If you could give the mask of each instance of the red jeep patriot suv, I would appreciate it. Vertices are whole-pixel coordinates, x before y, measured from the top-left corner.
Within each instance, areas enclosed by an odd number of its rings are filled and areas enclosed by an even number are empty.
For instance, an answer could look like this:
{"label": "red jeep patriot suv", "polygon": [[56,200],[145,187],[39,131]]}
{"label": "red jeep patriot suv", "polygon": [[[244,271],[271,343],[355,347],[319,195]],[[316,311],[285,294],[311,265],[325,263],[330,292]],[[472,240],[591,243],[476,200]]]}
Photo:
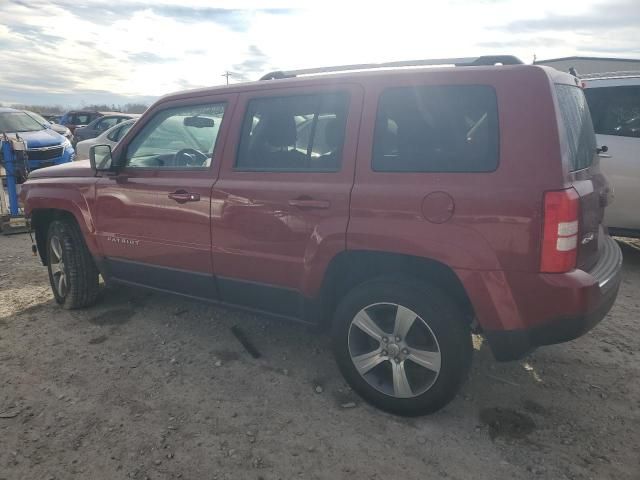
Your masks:
{"label": "red jeep patriot suv", "polygon": [[[603,318],[615,301],[620,281],[621,251],[600,224],[610,193],[599,167],[598,150],[583,92],[573,76],[548,68],[523,64],[513,57],[481,57],[270,73],[257,82],[176,93],[157,100],[113,150],[103,145],[92,147],[91,160],[33,171],[21,195],[57,302],[67,309],[89,306],[97,297],[99,274],[106,280],[236,306],[279,317],[326,325],[331,329],[337,362],[348,383],[367,401],[385,410],[404,415],[431,413],[451,401],[468,371],[472,354],[471,331],[482,332],[498,360],[518,359],[537,346],[575,339]],[[439,63],[453,67],[424,68]]]}

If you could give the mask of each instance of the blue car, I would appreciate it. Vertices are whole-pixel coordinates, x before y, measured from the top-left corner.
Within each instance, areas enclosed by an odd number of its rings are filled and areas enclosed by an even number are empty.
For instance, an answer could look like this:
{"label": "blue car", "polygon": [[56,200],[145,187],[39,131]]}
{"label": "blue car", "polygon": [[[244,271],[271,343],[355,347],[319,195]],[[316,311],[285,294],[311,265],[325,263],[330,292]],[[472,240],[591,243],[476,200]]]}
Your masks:
{"label": "blue car", "polygon": [[44,126],[23,111],[10,108],[0,108],[0,136],[4,133],[14,138],[16,133],[25,141],[30,170],[74,161],[75,153],[73,147],[68,139],[51,129]]}

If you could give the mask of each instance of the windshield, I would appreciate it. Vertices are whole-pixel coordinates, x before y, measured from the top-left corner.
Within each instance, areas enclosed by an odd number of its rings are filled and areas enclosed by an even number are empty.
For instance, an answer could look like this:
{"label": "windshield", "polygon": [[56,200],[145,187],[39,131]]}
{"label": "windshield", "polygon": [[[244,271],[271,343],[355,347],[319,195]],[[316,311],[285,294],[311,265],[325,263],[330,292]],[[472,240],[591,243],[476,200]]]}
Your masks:
{"label": "windshield", "polygon": [[38,114],[34,112],[29,111],[25,111],[26,114],[30,116],[38,122],[42,124],[44,126],[48,125],[52,122],[47,121],[45,118]]}
{"label": "windshield", "polygon": [[43,125],[27,114],[23,112],[8,112],[6,113],[0,113],[0,132],[24,132],[42,130],[44,129]]}

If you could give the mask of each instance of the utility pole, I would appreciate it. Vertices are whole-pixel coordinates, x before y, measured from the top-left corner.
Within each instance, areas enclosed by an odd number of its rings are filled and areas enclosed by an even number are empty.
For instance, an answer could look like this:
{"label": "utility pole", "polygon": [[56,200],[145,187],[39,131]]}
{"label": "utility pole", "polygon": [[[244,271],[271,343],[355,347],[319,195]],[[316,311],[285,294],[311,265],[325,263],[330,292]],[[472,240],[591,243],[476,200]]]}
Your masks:
{"label": "utility pole", "polygon": [[224,77],[226,77],[226,84],[228,87],[229,83],[229,78],[232,74],[231,72],[227,71],[226,70],[224,74],[221,75]]}

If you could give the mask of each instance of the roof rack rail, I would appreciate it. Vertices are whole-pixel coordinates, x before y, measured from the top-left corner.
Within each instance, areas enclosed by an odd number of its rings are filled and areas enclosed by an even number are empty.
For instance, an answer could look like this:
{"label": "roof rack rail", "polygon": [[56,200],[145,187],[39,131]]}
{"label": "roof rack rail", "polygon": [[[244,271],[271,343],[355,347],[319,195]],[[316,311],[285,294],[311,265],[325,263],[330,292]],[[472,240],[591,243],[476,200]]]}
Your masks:
{"label": "roof rack rail", "polygon": [[301,75],[305,75],[323,73],[330,73],[346,71],[363,70],[382,68],[394,68],[416,66],[425,66],[454,65],[459,67],[476,66],[487,66],[499,64],[506,65],[524,64],[519,58],[511,55],[495,55],[493,56],[465,57],[459,58],[427,59],[420,60],[398,61],[382,63],[355,64],[351,65],[333,66],[312,68],[286,71],[276,71],[270,72],[261,77],[260,80],[270,80],[295,77]]}
{"label": "roof rack rail", "polygon": [[619,78],[636,77],[640,77],[640,71],[619,71],[615,72],[606,72],[583,74],[577,74],[578,78],[585,80],[590,79],[612,79]]}

